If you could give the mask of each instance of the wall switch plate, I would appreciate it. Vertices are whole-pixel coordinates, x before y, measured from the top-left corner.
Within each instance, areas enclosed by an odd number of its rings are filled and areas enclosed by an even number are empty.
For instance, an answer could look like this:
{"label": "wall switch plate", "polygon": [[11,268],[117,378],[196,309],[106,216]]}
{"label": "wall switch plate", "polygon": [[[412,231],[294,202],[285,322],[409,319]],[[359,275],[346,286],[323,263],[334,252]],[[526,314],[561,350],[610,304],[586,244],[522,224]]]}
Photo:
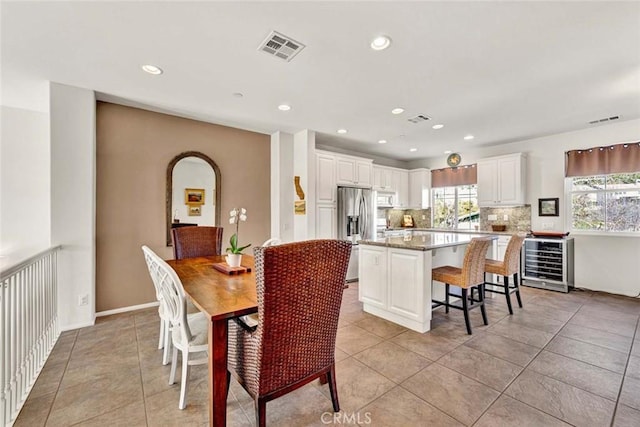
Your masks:
{"label": "wall switch plate", "polygon": [[492,215],[488,215],[488,220],[493,221],[497,220],[497,215],[495,214],[490,214]]}
{"label": "wall switch plate", "polygon": [[506,213],[503,217],[503,220],[507,221],[509,217]]}
{"label": "wall switch plate", "polygon": [[554,226],[554,222],[546,222],[542,224],[543,230],[553,230]]}
{"label": "wall switch plate", "polygon": [[78,306],[84,306],[88,305],[88,298],[89,298],[87,294],[83,294],[85,295],[79,295],[78,298]]}

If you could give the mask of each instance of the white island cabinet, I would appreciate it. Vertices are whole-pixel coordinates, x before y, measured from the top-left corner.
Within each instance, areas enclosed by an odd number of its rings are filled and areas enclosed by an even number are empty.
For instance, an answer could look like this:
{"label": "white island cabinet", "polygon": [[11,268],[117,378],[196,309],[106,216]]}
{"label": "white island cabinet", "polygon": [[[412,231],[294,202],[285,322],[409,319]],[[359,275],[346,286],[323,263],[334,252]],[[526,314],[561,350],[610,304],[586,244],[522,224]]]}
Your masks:
{"label": "white island cabinet", "polygon": [[412,232],[405,236],[378,238],[371,240],[359,241],[360,253],[359,276],[359,298],[363,305],[364,311],[421,333],[430,331],[432,294],[437,299],[444,299],[444,285],[437,282],[431,283],[431,268],[447,265],[461,266],[466,246],[473,237],[481,237],[477,234],[472,234],[441,232]]}

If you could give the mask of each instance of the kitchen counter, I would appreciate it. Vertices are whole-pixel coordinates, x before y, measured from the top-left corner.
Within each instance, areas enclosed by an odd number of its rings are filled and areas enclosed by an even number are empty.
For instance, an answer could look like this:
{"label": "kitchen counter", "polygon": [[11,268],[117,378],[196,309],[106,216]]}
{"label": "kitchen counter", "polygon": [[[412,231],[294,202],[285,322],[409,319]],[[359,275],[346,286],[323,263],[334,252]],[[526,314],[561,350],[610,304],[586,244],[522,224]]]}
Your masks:
{"label": "kitchen counter", "polygon": [[398,236],[378,237],[371,239],[358,241],[359,244],[389,247],[414,250],[426,251],[438,248],[468,244],[474,237],[491,236],[495,233],[470,233],[452,232],[439,230],[437,231],[422,229],[403,229],[403,235]]}
{"label": "kitchen counter", "polygon": [[385,229],[385,232],[397,232],[406,231],[422,233],[425,232],[442,232],[451,233],[474,234],[479,234],[502,235],[511,235],[519,233],[528,233],[530,230],[508,230],[504,231],[482,230],[472,230],[432,228],[405,228],[399,227],[397,228],[391,228]]}

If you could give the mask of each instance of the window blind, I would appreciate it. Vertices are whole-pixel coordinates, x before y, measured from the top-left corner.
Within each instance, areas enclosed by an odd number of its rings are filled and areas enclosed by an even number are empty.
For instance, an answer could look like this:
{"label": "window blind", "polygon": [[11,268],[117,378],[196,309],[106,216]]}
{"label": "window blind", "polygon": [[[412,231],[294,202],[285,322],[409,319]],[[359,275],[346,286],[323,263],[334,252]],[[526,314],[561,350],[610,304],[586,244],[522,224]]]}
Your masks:
{"label": "window blind", "polygon": [[567,151],[565,154],[565,177],[600,175],[618,173],[629,173],[640,172],[640,142],[633,142],[613,145],[609,146]]}
{"label": "window blind", "polygon": [[477,184],[477,171],[476,164],[472,164],[453,168],[447,168],[432,170],[431,173],[431,184],[432,188],[441,187],[447,187],[463,185],[470,185]]}

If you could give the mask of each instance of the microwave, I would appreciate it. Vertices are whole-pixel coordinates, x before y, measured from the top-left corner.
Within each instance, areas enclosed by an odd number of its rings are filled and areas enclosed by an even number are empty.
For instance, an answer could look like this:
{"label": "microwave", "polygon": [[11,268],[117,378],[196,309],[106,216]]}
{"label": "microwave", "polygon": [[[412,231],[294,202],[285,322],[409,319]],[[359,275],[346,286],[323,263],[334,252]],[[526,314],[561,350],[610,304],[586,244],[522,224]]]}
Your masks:
{"label": "microwave", "polygon": [[395,193],[382,193],[378,192],[376,198],[376,206],[380,208],[389,207],[394,207],[395,203]]}

